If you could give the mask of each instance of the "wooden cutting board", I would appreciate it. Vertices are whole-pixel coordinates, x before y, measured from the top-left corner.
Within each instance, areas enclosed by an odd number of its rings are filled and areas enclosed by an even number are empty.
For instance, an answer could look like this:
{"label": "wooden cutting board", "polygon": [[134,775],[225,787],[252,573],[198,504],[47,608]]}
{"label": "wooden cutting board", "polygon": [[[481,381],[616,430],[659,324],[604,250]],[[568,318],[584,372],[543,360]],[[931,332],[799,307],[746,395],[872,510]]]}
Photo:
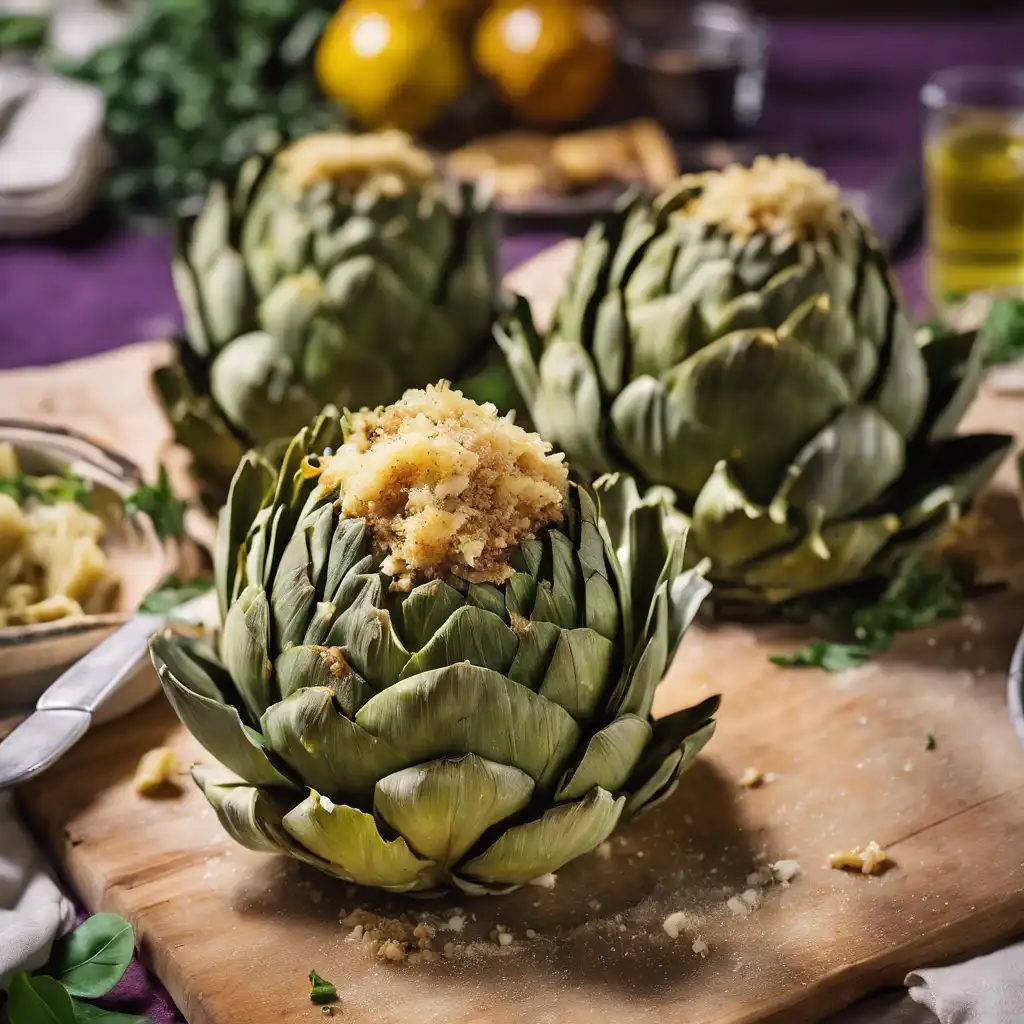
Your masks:
{"label": "wooden cutting board", "polygon": [[[605,857],[592,854],[562,870],[553,889],[529,887],[508,897],[423,903],[357,891],[286,859],[249,853],[227,840],[199,793],[185,779],[180,794],[157,802],[135,796],[129,782],[141,754],[158,744],[174,746],[184,763],[208,760],[160,699],[122,722],[94,732],[56,767],[21,792],[22,805],[41,839],[90,908],[119,911],[135,924],[142,951],[192,1024],[289,1024],[323,1018],[309,1002],[306,974],[312,967],[337,984],[342,1001],[334,1014],[350,1024],[574,1024],[592,1021],[722,1024],[814,1022],[881,984],[900,984],[908,969],[976,953],[1024,932],[1024,755],[1009,723],[1005,699],[1006,668],[1024,617],[1024,534],[1010,466],[978,508],[993,524],[1010,590],[971,605],[963,621],[901,638],[879,662],[838,676],[776,668],[766,657],[800,640],[793,631],[728,626],[692,629],[655,706],[659,715],[718,691],[725,695],[718,733],[673,798],[623,829]],[[3,414],[40,415],[94,432],[151,467],[167,437],[148,400],[144,371],[160,356],[159,347],[142,346],[71,367],[6,374],[0,380]],[[389,915],[423,910],[444,914],[458,904],[473,916],[452,959],[434,963],[383,963],[347,939],[338,917],[360,906]],[[760,863],[796,859],[803,869],[788,887],[771,886],[754,912],[736,917],[725,904]],[[875,840],[888,850],[895,865],[879,878],[827,869],[828,852]],[[988,387],[969,417],[972,428],[1024,429],[1024,402]],[[562,248],[519,271],[514,284],[544,304],[563,275],[569,250]],[[661,928],[666,915],[682,909],[695,917],[676,940]],[[758,789],[744,789],[737,781],[749,765],[776,776]],[[500,924],[515,936],[506,947],[488,936]],[[698,936],[710,946],[706,959],[691,951]],[[926,750],[926,730],[932,730],[938,746]]]}

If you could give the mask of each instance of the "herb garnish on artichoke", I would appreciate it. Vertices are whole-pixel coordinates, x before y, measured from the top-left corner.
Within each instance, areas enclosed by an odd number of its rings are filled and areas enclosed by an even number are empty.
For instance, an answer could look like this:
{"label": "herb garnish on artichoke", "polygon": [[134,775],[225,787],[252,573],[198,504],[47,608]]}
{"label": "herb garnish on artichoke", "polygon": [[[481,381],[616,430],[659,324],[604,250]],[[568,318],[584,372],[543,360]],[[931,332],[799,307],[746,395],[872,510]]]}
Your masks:
{"label": "herb garnish on artichoke", "polygon": [[491,336],[498,290],[497,234],[490,194],[482,187],[460,186],[441,177],[432,158],[399,132],[359,135],[333,133],[308,136],[266,161],[256,158],[244,167],[233,192],[215,184],[196,222],[181,225],[172,273],[187,327],[178,362],[156,371],[155,384],[179,442],[192,452],[195,472],[214,504],[222,501],[235,468],[247,449],[291,437],[325,405],[368,406],[395,401],[407,387],[421,387],[441,376],[499,390],[484,396],[506,404],[504,366],[484,367],[488,357],[497,354]]}
{"label": "herb garnish on artichoke", "polygon": [[685,177],[652,203],[633,198],[586,237],[547,339],[538,337],[524,301],[498,334],[537,430],[568,456],[574,468],[594,475],[621,470],[635,475],[641,487],[667,486],[690,526],[690,555],[710,558],[715,603],[728,609],[763,610],[802,596],[890,575],[904,555],[927,545],[953,521],[1000,464],[1012,439],[998,435],[956,436],[956,428],[975,395],[982,370],[982,347],[972,334],[940,334],[919,345],[876,236],[821,173],[795,160],[760,158],[749,168]]}
{"label": "herb garnish on artichoke", "polygon": [[183,722],[224,768],[195,768],[194,775],[228,832],[249,848],[286,853],[352,882],[403,892],[455,885],[470,893],[506,891],[558,868],[605,841],[620,819],[666,796],[712,734],[718,697],[654,721],[650,714],[654,693],[709,586],[696,570],[683,571],[683,538],[666,539],[659,504],[633,505],[625,524],[621,562],[590,493],[569,484],[566,466],[539,438],[443,385],[409,393],[395,406],[342,420],[329,412],[295,437],[275,479],[258,457],[246,456],[235,477],[220,526],[217,566],[219,594],[226,613],[220,654],[168,632],[154,637],[151,652],[167,695]]}

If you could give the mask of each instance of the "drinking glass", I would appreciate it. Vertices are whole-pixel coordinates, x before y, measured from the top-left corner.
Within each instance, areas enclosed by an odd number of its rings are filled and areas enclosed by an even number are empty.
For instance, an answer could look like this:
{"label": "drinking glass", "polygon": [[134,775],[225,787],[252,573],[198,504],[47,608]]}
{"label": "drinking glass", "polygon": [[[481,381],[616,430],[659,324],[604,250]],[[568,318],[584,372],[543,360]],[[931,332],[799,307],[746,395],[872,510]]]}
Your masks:
{"label": "drinking glass", "polygon": [[932,299],[939,307],[974,292],[1024,288],[1024,68],[970,67],[940,71],[929,80],[920,93],[926,116],[924,154],[927,201],[927,280]]}

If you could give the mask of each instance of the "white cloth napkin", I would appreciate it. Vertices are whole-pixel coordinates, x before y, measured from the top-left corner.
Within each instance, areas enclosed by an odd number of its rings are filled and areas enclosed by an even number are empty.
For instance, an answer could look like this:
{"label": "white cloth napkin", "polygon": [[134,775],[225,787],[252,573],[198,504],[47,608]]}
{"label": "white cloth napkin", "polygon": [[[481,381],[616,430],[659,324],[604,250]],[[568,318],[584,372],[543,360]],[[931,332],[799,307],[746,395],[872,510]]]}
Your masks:
{"label": "white cloth napkin", "polygon": [[1020,1024],[1024,1019],[1024,941],[992,953],[949,967],[916,970],[907,976],[906,982],[912,999],[930,1009],[942,1024]]}
{"label": "white cloth napkin", "polygon": [[10,980],[18,971],[39,969],[47,961],[53,941],[73,925],[75,913],[73,905],[62,893],[36,845],[18,821],[10,793],[0,793],[0,990],[6,989]]}

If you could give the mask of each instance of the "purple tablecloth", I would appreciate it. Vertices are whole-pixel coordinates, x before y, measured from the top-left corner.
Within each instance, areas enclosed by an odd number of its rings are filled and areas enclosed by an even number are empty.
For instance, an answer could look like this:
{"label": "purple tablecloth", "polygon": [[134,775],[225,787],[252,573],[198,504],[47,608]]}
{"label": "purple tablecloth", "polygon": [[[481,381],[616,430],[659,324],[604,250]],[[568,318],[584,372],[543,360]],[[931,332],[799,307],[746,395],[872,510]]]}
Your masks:
{"label": "purple tablecloth", "polygon": [[[1024,14],[980,20],[935,20],[910,23],[787,22],[774,25],[768,103],[761,130],[765,138],[801,138],[803,150],[845,187],[867,188],[920,146],[919,87],[928,74],[943,66],[971,64],[1024,65]],[[94,247],[57,248],[46,244],[0,246],[0,369],[26,365],[40,365],[88,355],[156,336],[178,317],[167,265],[168,246],[165,237],[121,235]],[[171,1001],[136,964],[118,988],[118,1008],[147,1013],[156,1024],[176,1022]],[[555,236],[531,235],[510,239],[505,248],[505,266],[513,267],[555,240]],[[920,300],[920,261],[912,260],[900,268],[905,287],[913,300]]]}

